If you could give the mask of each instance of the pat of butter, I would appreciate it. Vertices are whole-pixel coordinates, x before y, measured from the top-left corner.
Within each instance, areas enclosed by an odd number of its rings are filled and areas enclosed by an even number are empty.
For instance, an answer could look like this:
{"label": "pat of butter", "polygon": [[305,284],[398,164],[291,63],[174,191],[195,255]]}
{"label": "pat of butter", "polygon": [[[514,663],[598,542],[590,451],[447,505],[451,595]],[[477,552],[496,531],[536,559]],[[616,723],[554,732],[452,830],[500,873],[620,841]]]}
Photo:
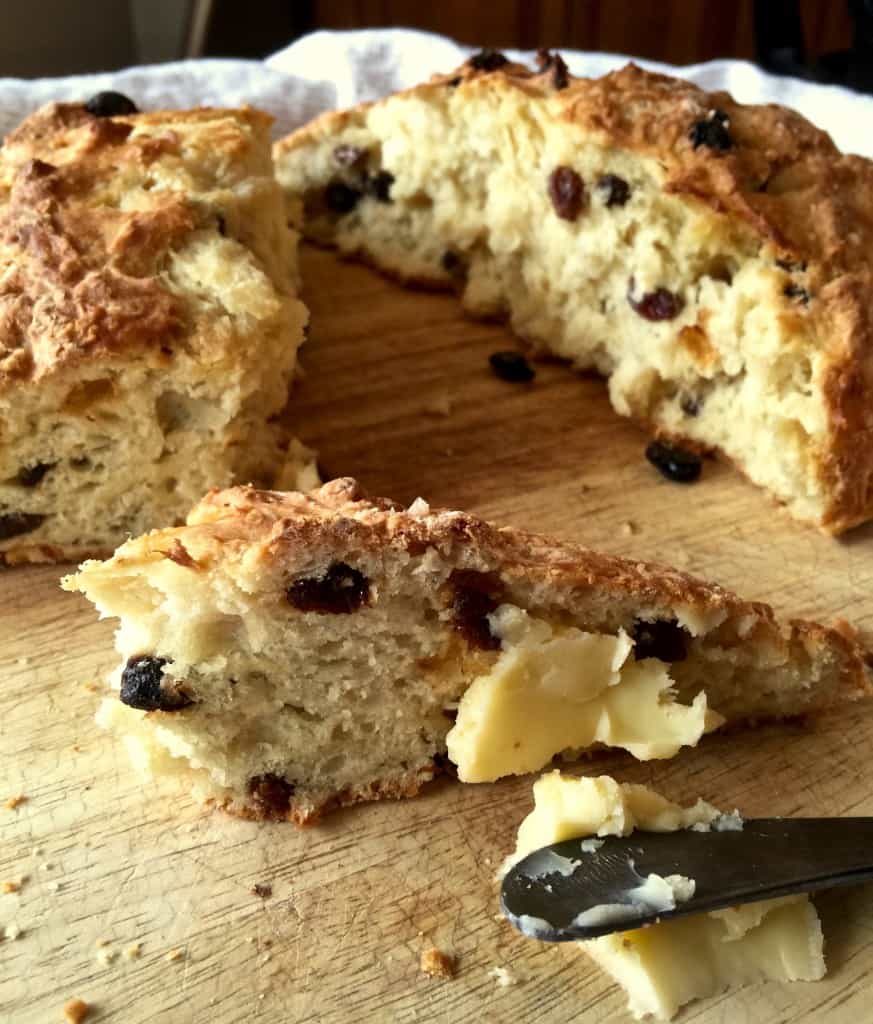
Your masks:
{"label": "pat of butter", "polygon": [[[666,921],[647,927],[578,943],[628,993],[630,1010],[638,1019],[648,1015],[668,1021],[685,1002],[759,980],[817,980],[825,974],[821,929],[814,907],[804,895],[754,903],[715,912]],[[682,829],[741,829],[739,814],[724,815],[703,800],[685,809],[641,785],[621,785],[609,777],[579,778],[554,771],[541,777],[534,785],[535,807],[519,827],[516,851],[504,862],[503,871],[535,849],[573,837],[628,835],[634,830],[671,831]],[[675,876],[650,876],[632,894],[638,901],[666,908],[693,895],[693,880]],[[619,909],[606,906],[588,912],[602,912],[605,920]]]}
{"label": "pat of butter", "polygon": [[555,770],[541,776],[533,785],[534,809],[522,822],[518,831],[516,850],[505,862],[502,873],[529,853],[548,845],[577,837],[617,835],[625,836],[636,830],[667,832],[691,828],[698,829],[721,828],[723,821],[740,822],[734,815],[722,815],[719,810],[702,800],[685,809],[642,785],[620,784],[610,777],[576,777]]}
{"label": "pat of butter", "polygon": [[[753,904],[734,910],[668,920],[647,928],[610,935],[580,943],[583,949],[627,991],[629,1011],[639,1019],[649,1014],[661,1020],[670,1020],[684,1004],[694,999],[716,994],[728,988],[765,980],[819,980],[825,973],[820,922],[810,900],[802,895]],[[759,923],[739,932],[732,932],[722,915],[752,909]]]}
{"label": "pat of butter", "polygon": [[457,766],[459,779],[466,782],[491,782],[502,776],[537,771],[563,751],[585,748],[597,743],[623,748],[641,760],[672,757],[683,745],[695,745],[704,733],[717,727],[724,719],[707,707],[706,695],[700,692],[689,707],[675,702],[667,665],[654,659],[627,661],[634,644],[623,631],[616,636],[587,633],[572,627],[556,628],[512,605],[501,605],[489,618],[492,633],[501,639],[502,650],[490,673],[476,678],[460,700],[456,723],[447,736],[448,755]]}

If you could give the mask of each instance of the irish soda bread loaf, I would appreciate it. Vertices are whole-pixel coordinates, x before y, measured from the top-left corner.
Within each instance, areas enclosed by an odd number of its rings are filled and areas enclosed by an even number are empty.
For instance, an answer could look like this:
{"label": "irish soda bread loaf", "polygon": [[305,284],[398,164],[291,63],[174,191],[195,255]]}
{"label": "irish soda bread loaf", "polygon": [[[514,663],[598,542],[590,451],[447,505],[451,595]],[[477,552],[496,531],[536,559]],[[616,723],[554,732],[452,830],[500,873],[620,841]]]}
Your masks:
{"label": "irish soda bread loaf", "polygon": [[507,315],[515,332],[534,346],[606,375],[614,409],[692,447],[719,451],[787,506],[793,515],[836,534],[873,516],[873,273],[873,164],[839,152],[828,137],[794,112],[774,106],[741,106],[724,93],[707,94],[694,85],[629,67],[598,80],[572,78],[559,57],[543,54],[537,74],[485,51],[454,72],[378,102],[324,115],[276,145],[276,165],[293,220],[312,239],[334,245],[406,280],[458,287],[471,314]]}
{"label": "irish soda bread loaf", "polygon": [[108,562],[88,562],[63,585],[86,594],[104,615],[120,618],[118,694],[103,705],[101,720],[125,735],[145,769],[187,776],[202,795],[244,815],[311,821],[331,807],[375,798],[410,796],[440,769],[454,762],[461,780],[480,781],[544,767],[554,756],[601,744],[625,748],[641,758],[669,757],[723,721],[800,713],[866,694],[870,687],[862,651],[851,636],[810,622],[776,623],[772,610],[667,568],[621,560],[487,523],[463,512],[433,512],[419,499],[408,509],[363,496],[352,479],[334,481],[306,495],[239,488],[212,492],[189,514],[187,526],[156,531],[125,543]]}
{"label": "irish soda bread loaf", "polygon": [[111,550],[128,536],[157,525],[179,522],[210,485],[270,480],[285,456],[281,435],[270,419],[283,408],[307,314],[295,296],[296,240],[283,220],[281,192],[273,177],[269,144],[270,117],[251,110],[206,110],[137,114],[125,98],[111,95],[88,105],[55,104],[37,111],[4,141],[0,160],[0,562],[69,559]]}

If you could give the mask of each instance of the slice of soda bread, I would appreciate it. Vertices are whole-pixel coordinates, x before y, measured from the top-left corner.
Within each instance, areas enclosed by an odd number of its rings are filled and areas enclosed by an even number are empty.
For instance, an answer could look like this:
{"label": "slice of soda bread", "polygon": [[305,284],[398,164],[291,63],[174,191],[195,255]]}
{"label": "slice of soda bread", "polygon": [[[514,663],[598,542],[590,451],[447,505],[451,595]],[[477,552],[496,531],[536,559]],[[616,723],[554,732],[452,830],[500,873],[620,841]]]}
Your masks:
{"label": "slice of soda bread", "polygon": [[0,563],[73,559],[111,551],[126,538],[155,526],[178,522],[209,487],[239,482],[272,483],[287,457],[287,442],[273,418],[283,409],[308,313],[296,296],[296,236],[287,227],[271,161],[268,116],[250,109],[137,113],[131,101],[117,94],[100,94],[87,104],[54,104],[37,111],[5,139],[0,156]]}
{"label": "slice of soda bread", "polygon": [[693,449],[719,451],[802,520],[836,534],[873,516],[873,202],[873,163],[840,153],[828,136],[790,109],[739,105],[727,93],[707,93],[691,84],[629,67],[596,80],[573,78],[558,56],[542,54],[539,74],[485,51],[456,71],[377,102],[322,116],[275,145],[275,160],[292,222],[313,239],[360,256],[404,280],[457,288],[471,314],[507,316],[514,331],[533,346],[605,375],[614,409]]}
{"label": "slice of soda bread", "polygon": [[309,822],[332,807],[380,797],[411,796],[438,771],[453,764],[464,782],[541,769],[555,757],[601,745],[621,747],[641,758],[668,758],[723,721],[801,714],[870,692],[862,647],[845,632],[806,622],[776,623],[772,610],[668,568],[620,559],[488,523],[459,511],[433,511],[420,499],[407,509],[363,494],[352,479],[339,479],[307,494],[258,491],[244,486],[210,493],[191,513],[186,526],[160,530],[126,542],[108,562],[87,562],[63,586],[85,593],[105,616],[119,617],[117,693],[102,707],[101,720],[127,737],[144,767],[156,773],[182,773],[203,795],[241,814]]}

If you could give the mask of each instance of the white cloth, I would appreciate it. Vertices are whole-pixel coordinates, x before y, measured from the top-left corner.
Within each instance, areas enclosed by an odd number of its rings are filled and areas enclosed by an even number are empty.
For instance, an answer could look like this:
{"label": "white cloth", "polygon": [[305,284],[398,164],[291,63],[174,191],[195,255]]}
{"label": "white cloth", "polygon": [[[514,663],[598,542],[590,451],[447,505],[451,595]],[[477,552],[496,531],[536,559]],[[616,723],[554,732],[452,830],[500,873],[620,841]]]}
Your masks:
{"label": "white cloth", "polygon": [[[376,29],[345,32],[315,32],[262,61],[207,59],[133,68],[118,72],[35,80],[0,79],[0,137],[36,107],[53,100],[81,100],[102,89],[115,89],[129,95],[142,109],[247,104],[267,110],[275,117],[274,136],[280,137],[324,110],[373,99],[423,80],[436,72],[450,71],[472,51],[444,37],[406,29]],[[776,102],[792,107],[829,132],[840,148],[873,158],[873,99],[845,89],[768,75],[746,61],[720,60],[680,68],[639,59],[639,65],[686,78],[709,90],[726,89],[743,103]],[[597,76],[625,64],[628,56],[561,51],[573,75]],[[532,54],[505,50],[508,56],[530,63]]]}

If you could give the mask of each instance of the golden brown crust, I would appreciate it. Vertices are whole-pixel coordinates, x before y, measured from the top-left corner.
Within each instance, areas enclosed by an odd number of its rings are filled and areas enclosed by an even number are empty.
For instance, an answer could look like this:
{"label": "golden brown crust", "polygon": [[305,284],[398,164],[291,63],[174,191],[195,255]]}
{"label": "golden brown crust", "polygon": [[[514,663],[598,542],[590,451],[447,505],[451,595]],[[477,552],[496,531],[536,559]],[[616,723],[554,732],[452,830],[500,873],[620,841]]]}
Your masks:
{"label": "golden brown crust", "polygon": [[171,176],[183,162],[183,147],[208,133],[210,146],[232,158],[251,146],[250,131],[263,132],[271,119],[254,111],[201,110],[186,112],[159,112],[115,118],[92,117],[80,104],[52,104],[36,112],[5,139],[0,157],[0,390],[42,376],[82,359],[101,360],[131,352],[145,353],[158,367],[167,364],[168,344],[186,328],[184,306],[161,279],[169,254],[199,226],[204,216],[195,199],[180,188],[142,189],[133,207],[123,203],[130,179],[144,180],[158,165]]}
{"label": "golden brown crust", "polygon": [[[691,83],[642,70],[632,64],[598,79],[578,78],[556,74],[554,62],[538,73],[512,62],[485,71],[469,61],[456,70],[407,91],[426,96],[429,91],[460,87],[499,91],[520,89],[548,104],[553,116],[587,133],[602,136],[608,144],[655,157],[663,169],[665,190],[704,204],[778,259],[801,284],[809,303],[797,314],[808,318],[812,338],[824,356],[820,380],[829,422],[829,444],[824,451],[813,453],[831,499],[819,523],[828,532],[837,534],[873,517],[873,326],[870,301],[873,285],[873,162],[840,152],[829,136],[795,112],[777,105],[740,105],[726,92],[707,93]],[[339,130],[370,103],[351,110],[327,113],[276,145],[277,156]],[[692,143],[693,128],[716,112],[724,113],[731,143],[727,149]]]}
{"label": "golden brown crust", "polygon": [[[388,499],[370,499],[354,479],[341,477],[308,494],[262,491],[245,486],[210,492],[188,517],[188,526],[178,529],[185,538],[196,543],[198,552],[206,548],[214,558],[245,557],[271,562],[288,556],[288,548],[304,549],[331,541],[333,535],[341,534],[344,546],[377,551],[389,545],[420,554],[430,546],[445,552],[461,547],[484,554],[505,572],[531,573],[544,579],[582,586],[602,586],[608,590],[664,602],[693,601],[713,609],[724,606],[773,618],[767,605],[745,602],[714,584],[708,584],[666,566],[629,561],[511,528],[498,528],[469,513],[443,510],[417,517]],[[174,531],[162,531],[139,540],[147,544],[151,538],[165,537]]]}

